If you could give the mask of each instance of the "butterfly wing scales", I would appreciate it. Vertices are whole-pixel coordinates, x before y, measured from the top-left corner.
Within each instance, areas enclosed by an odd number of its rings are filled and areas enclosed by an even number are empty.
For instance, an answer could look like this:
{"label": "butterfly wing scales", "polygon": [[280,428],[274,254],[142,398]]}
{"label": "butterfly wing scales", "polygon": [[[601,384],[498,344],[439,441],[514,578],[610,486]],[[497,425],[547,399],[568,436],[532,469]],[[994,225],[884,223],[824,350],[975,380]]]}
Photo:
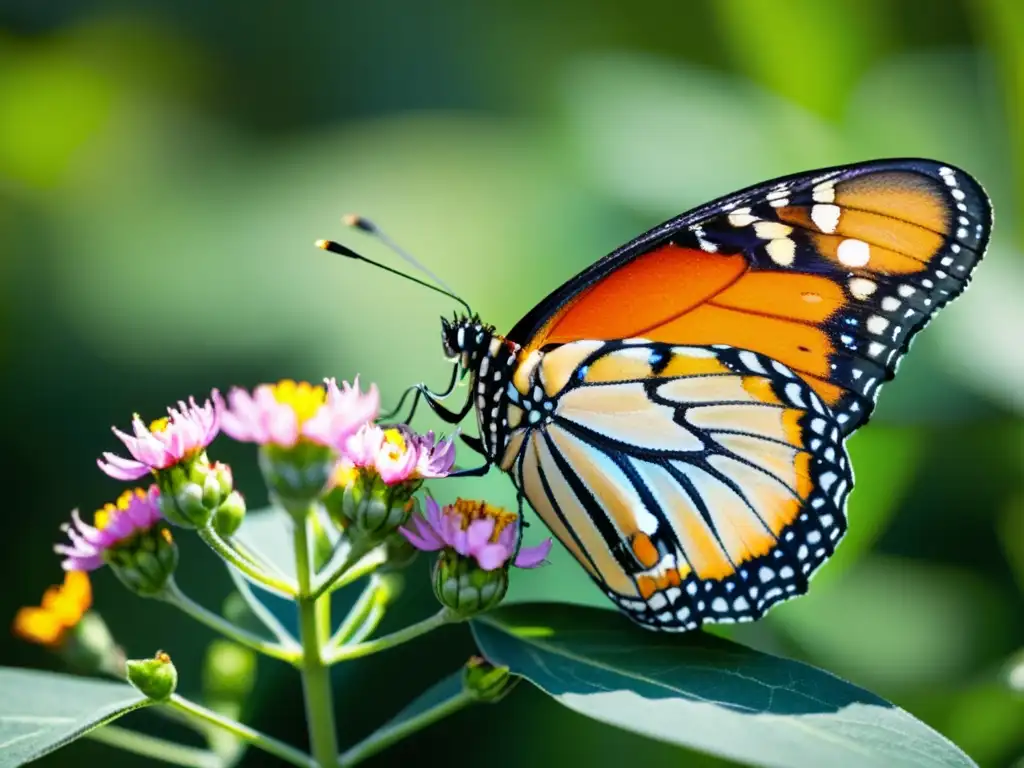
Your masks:
{"label": "butterfly wing scales", "polygon": [[540,384],[563,381],[551,421],[541,428],[521,428],[511,473],[519,489],[553,532],[617,604],[642,625],[672,631],[692,629],[707,621],[742,621],[757,618],[775,603],[805,591],[808,576],[830,555],[846,528],[842,510],[853,481],[837,424],[810,387],[791,371],[762,355],[729,347],[678,347],[665,344],[579,341],[552,350],[539,365]]}
{"label": "butterfly wing scales", "polygon": [[963,291],[989,239],[992,209],[977,182],[961,170],[927,160],[893,160],[816,171],[772,181],[723,198],[663,224],[606,257],[551,294],[513,328],[508,337],[529,350],[586,339],[642,338],[676,344],[724,344],[761,353],[795,370],[837,414],[846,435],[867,421],[882,383],[891,379],[913,336],[925,326],[935,312]]}

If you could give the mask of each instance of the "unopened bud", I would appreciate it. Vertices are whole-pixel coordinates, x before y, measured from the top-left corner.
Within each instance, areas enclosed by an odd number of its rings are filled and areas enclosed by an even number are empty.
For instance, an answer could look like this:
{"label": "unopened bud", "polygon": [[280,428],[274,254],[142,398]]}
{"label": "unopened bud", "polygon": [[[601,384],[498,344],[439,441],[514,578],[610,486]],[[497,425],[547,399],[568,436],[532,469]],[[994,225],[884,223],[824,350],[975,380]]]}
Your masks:
{"label": "unopened bud", "polygon": [[178,564],[178,550],[170,531],[166,525],[159,523],[147,530],[141,531],[104,552],[104,559],[117,577],[129,590],[143,597],[153,597],[162,593],[167,583],[173,575]]}
{"label": "unopened bud", "polygon": [[386,485],[376,473],[361,472],[355,480],[344,489],[340,511],[345,519],[344,528],[349,536],[370,544],[382,541],[407,521],[414,507],[415,501],[411,498],[412,490],[407,484]]}
{"label": "unopened bud", "polygon": [[242,524],[246,513],[246,505],[243,497],[239,491],[231,491],[214,513],[213,525],[218,534],[225,538],[232,536]]}
{"label": "unopened bud", "polygon": [[497,605],[505,596],[508,586],[508,574],[506,568],[498,568],[488,571],[482,569],[473,558],[464,557],[452,550],[445,549],[439,554],[432,571],[434,593],[440,603],[464,617],[487,610]]}
{"label": "unopened bud", "polygon": [[464,689],[480,702],[496,702],[505,696],[520,679],[511,675],[508,667],[493,665],[482,657],[476,656],[469,659],[463,669],[463,681]]}
{"label": "unopened bud", "polygon": [[153,659],[132,660],[126,661],[126,669],[129,682],[138,690],[150,699],[159,702],[168,700],[175,691],[178,680],[177,671],[168,654],[159,650]]}

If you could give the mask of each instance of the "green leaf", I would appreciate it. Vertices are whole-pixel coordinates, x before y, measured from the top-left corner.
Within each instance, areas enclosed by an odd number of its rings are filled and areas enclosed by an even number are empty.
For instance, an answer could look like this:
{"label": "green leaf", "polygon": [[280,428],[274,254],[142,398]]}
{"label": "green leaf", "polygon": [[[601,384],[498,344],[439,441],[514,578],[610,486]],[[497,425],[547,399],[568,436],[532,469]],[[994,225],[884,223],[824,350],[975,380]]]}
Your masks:
{"label": "green leaf", "polygon": [[285,511],[274,507],[269,507],[248,512],[242,525],[233,537],[243,545],[273,565],[289,578],[296,579],[296,570],[292,540],[291,519]]}
{"label": "green leaf", "polygon": [[150,701],[125,683],[117,683],[25,669],[0,668],[0,768],[12,768],[34,760],[135,709],[148,705]]}
{"label": "green leaf", "polygon": [[506,607],[473,621],[472,627],[481,651],[492,663],[506,665],[566,706],[584,715],[649,737],[760,766],[783,766],[787,768],[937,766],[973,766],[973,762],[951,742],[902,710],[871,693],[805,664],[768,655],[704,633],[674,635],[649,632],[610,612],[565,605],[533,604]]}

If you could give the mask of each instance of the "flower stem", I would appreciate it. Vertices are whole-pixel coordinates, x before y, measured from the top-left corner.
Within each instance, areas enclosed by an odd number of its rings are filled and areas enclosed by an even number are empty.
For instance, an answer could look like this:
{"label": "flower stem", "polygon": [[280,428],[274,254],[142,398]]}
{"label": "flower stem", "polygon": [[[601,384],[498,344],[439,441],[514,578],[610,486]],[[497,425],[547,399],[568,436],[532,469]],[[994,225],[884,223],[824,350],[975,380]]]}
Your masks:
{"label": "flower stem", "polygon": [[329,596],[317,598],[312,593],[312,564],[310,555],[307,517],[297,517],[294,532],[295,559],[298,573],[299,591],[296,599],[299,616],[300,641],[302,645],[303,653],[300,667],[303,685],[308,729],[313,756],[319,768],[338,768],[338,751],[333,701],[329,669],[323,660],[321,640],[329,630],[321,626],[325,618],[325,612],[316,604],[321,600],[330,600]]}
{"label": "flower stem", "polygon": [[473,703],[475,699],[472,694],[465,692],[460,693],[415,716],[391,726],[384,727],[344,752],[340,757],[341,768],[349,768],[376,754],[395,743],[427,727]]}
{"label": "flower stem", "polygon": [[301,658],[301,650],[298,645],[288,647],[264,639],[235,625],[226,619],[197,603],[183,593],[174,580],[169,580],[161,599],[178,608],[196,620],[217,632],[261,654],[297,665]]}
{"label": "flower stem", "polygon": [[290,597],[296,596],[297,591],[295,585],[278,578],[268,575],[244,558],[227,543],[220,536],[213,528],[211,523],[198,529],[199,536],[206,544],[231,565],[256,582],[269,589]]}
{"label": "flower stem", "polygon": [[297,640],[281,623],[265,603],[256,596],[251,587],[249,581],[233,568],[227,568],[228,572],[238,591],[251,611],[276,638],[283,645],[287,647],[299,647]]}
{"label": "flower stem", "polygon": [[369,582],[355,602],[347,615],[329,640],[327,645],[328,651],[350,641],[353,636],[371,617],[379,601],[378,597],[383,589],[377,577],[371,577]]}
{"label": "flower stem", "polygon": [[463,620],[447,609],[442,609],[432,616],[388,635],[372,640],[338,647],[333,650],[325,661],[329,664],[333,664],[365,656],[395,647],[428,633],[433,630],[450,623],[456,623]]}
{"label": "flower stem", "polygon": [[188,768],[222,768],[223,762],[211,751],[183,745],[167,740],[114,725],[107,725],[89,732],[85,735],[91,739],[140,756]]}
{"label": "flower stem", "polygon": [[247,743],[299,768],[318,768],[317,763],[307,755],[295,748],[245,725],[224,717],[208,709],[186,699],[175,693],[165,705],[195,719],[224,730],[236,736]]}
{"label": "flower stem", "polygon": [[350,584],[359,578],[372,572],[386,560],[383,546],[368,548],[359,544],[349,543],[348,548],[328,563],[328,571],[318,575],[313,586],[313,597],[318,598],[325,594]]}

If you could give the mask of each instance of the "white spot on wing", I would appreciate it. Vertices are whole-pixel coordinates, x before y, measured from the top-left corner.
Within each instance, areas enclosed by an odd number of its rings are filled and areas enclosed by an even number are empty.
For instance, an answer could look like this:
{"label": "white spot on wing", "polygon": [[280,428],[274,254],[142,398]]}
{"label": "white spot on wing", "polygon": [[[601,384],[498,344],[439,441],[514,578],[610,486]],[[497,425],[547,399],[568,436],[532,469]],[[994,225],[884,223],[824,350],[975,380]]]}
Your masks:
{"label": "white spot on wing", "polygon": [[851,267],[861,267],[867,265],[870,259],[870,249],[867,243],[863,241],[850,238],[842,241],[837,248],[837,256],[840,262],[845,265]]}
{"label": "white spot on wing", "polygon": [[817,204],[811,207],[811,219],[821,232],[828,234],[834,233],[837,229],[841,213],[841,209],[838,206],[829,204]]}

